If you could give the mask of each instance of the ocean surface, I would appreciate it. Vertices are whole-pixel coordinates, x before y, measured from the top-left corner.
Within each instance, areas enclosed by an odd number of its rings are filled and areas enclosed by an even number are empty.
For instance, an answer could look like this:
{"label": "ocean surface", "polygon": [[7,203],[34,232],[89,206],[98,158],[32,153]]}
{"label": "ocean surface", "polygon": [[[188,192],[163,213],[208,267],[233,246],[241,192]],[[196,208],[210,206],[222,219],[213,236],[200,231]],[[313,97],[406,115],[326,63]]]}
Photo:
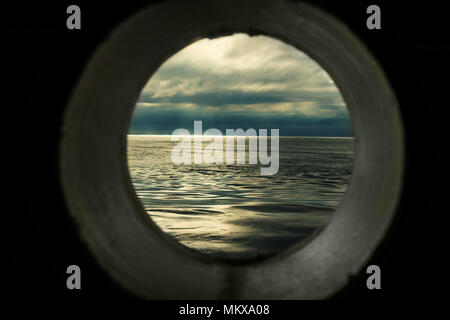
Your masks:
{"label": "ocean surface", "polygon": [[178,142],[171,142],[168,136],[128,135],[128,165],[132,181],[137,194],[147,212],[160,228],[186,246],[212,256],[224,259],[247,258],[270,254],[286,248],[294,243],[307,239],[324,227],[345,193],[353,169],[354,138],[279,137],[279,172],[271,176],[260,175],[260,165],[239,164],[187,165],[174,165],[171,160],[171,150]]}

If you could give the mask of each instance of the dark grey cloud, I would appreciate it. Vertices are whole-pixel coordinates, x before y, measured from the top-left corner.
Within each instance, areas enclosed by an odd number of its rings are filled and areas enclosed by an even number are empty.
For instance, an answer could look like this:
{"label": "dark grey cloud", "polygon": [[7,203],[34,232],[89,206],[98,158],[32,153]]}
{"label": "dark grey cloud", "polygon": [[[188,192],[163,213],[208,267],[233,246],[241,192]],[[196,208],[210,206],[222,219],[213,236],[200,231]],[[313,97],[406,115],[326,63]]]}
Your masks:
{"label": "dark grey cloud", "polygon": [[249,128],[253,128],[280,129],[280,135],[287,136],[322,136],[341,137],[352,136],[352,132],[350,120],[346,115],[332,118],[328,118],[300,115],[289,115],[278,113],[260,113],[256,114],[234,113],[225,113],[221,114],[207,113],[193,113],[189,111],[177,110],[163,110],[157,109],[146,109],[135,114],[130,127],[130,134],[171,134],[174,129],[181,128],[185,128],[193,132],[193,124],[195,120],[202,120],[204,131],[210,128],[216,128],[220,130],[225,134],[226,129],[232,129],[241,128],[245,130]]}
{"label": "dark grey cloud", "polygon": [[[155,96],[152,92],[142,94],[137,102],[169,104],[186,103],[207,106],[243,105],[294,102],[301,102],[308,101],[315,102],[319,104],[323,104],[328,102],[339,101],[340,97],[339,92],[317,92],[304,90],[292,91],[270,90],[259,92],[252,92],[248,91],[224,89],[219,91],[212,91],[200,92],[193,94],[188,94],[176,93],[172,95],[164,96]],[[325,106],[327,109],[334,110],[338,108],[342,108],[342,106],[332,105],[330,106]]]}

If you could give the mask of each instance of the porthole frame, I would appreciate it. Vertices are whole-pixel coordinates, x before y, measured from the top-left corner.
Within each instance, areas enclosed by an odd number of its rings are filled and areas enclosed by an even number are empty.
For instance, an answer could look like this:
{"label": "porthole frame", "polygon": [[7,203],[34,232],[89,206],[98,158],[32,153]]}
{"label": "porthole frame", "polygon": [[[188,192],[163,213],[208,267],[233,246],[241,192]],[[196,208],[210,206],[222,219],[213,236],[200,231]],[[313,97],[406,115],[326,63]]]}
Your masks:
{"label": "porthole frame", "polygon": [[[320,299],[329,297],[345,286],[350,276],[358,272],[382,240],[394,215],[401,191],[404,161],[403,128],[396,97],[377,61],[343,23],[320,9],[302,2],[258,0],[235,1],[168,1],[143,9],[116,28],[90,59],[70,99],[65,116],[61,144],[61,178],[68,208],[78,227],[81,237],[101,266],[122,286],[137,296],[152,299]],[[354,168],[347,191],[328,226],[305,246],[295,245],[265,260],[235,264],[208,259],[179,244],[157,227],[147,216],[132,186],[126,160],[126,137],[134,106],[145,83],[165,60],[187,45],[201,38],[228,35],[234,33],[263,34],[284,41],[309,55],[325,69],[339,88],[351,115],[356,145]]]}

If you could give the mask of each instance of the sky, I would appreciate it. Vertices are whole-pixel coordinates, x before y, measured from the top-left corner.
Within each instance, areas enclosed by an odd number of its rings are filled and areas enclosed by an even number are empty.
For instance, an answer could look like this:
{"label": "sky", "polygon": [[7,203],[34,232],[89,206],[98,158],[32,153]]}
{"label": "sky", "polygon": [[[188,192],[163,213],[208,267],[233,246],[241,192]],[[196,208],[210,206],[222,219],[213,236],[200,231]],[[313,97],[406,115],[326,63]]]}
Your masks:
{"label": "sky", "polygon": [[202,39],[186,47],[165,61],[144,87],[138,100],[130,126],[129,134],[171,134],[174,129],[184,128],[193,133],[194,120],[203,120],[203,129],[216,128],[225,133],[225,129],[279,129],[280,136],[316,136],[345,137],[353,135],[348,111],[338,89],[328,74],[314,61],[302,52],[283,42],[267,36],[250,36],[243,33],[212,39]]}

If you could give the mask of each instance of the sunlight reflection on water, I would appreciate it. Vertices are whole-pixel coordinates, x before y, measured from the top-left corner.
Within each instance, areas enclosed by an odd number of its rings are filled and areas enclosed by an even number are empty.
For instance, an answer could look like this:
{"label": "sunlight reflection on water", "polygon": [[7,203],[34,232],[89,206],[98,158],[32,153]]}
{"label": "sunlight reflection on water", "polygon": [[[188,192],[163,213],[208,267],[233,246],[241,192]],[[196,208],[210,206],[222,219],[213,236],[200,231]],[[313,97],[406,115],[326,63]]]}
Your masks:
{"label": "sunlight reflection on water", "polygon": [[245,258],[273,253],[307,237],[320,228],[326,225],[332,213],[344,195],[353,167],[353,138],[280,137],[280,167],[278,173],[272,176],[260,176],[259,165],[174,165],[170,157],[171,151],[176,142],[170,142],[170,136],[132,136],[128,135],[128,164],[133,185],[141,202],[151,217],[161,229],[185,245],[207,254],[222,258]]}

